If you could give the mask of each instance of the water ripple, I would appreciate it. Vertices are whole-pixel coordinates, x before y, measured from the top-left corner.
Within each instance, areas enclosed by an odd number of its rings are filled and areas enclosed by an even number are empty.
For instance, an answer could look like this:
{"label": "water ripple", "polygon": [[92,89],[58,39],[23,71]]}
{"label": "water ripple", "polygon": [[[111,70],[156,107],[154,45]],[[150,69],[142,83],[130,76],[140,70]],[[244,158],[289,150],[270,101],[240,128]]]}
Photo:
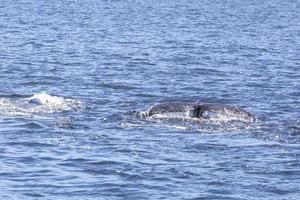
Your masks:
{"label": "water ripple", "polygon": [[[293,0],[283,1],[276,0],[239,2],[235,1],[184,0],[162,1],[148,0],[122,1],[92,0],[46,1],[16,0],[12,2],[2,1],[0,7],[0,164],[0,199],[208,199],[298,199],[300,182],[299,175],[300,157],[299,88],[299,3]],[[158,102],[199,101],[242,106],[255,115],[260,121],[253,123],[230,121],[201,123],[187,120],[157,119],[139,119],[126,113],[135,110],[146,110],[148,106]],[[33,105],[28,103],[28,98],[43,91],[63,99],[61,105]]]}

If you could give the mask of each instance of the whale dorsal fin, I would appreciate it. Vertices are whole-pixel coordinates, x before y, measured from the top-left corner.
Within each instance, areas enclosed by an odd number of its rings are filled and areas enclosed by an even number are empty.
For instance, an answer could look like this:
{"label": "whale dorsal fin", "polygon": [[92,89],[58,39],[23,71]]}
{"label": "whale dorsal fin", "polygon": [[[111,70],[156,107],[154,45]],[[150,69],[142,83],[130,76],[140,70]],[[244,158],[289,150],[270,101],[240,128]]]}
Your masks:
{"label": "whale dorsal fin", "polygon": [[190,118],[191,117],[201,118],[203,114],[204,111],[202,106],[196,106],[191,112]]}

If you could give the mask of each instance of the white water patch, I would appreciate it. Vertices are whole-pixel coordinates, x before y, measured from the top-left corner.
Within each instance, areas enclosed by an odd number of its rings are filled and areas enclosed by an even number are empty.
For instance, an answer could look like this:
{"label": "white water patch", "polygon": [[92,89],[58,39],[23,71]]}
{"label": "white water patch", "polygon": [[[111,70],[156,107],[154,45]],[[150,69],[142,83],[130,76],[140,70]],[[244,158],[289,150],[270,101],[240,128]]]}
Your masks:
{"label": "white water patch", "polygon": [[223,113],[211,112],[203,113],[203,118],[191,117],[188,112],[176,112],[174,113],[162,113],[153,115],[147,119],[153,122],[157,122],[162,126],[176,129],[185,130],[194,130],[194,131],[206,134],[229,132],[234,133],[240,133],[241,130],[251,129],[256,123],[253,123],[253,121],[242,116]]}
{"label": "white water patch", "polygon": [[57,113],[67,111],[75,111],[83,107],[83,103],[77,100],[64,98],[62,97],[54,96],[44,93],[39,93],[31,96],[27,98],[0,98],[0,115],[13,116],[30,116],[48,114]]}
{"label": "white water patch", "polygon": [[64,103],[64,99],[62,97],[52,96],[45,93],[37,93],[39,94],[34,94],[32,97],[28,98],[28,102],[33,104],[40,105],[47,105],[45,104],[52,105],[57,105],[62,104]]}
{"label": "white water patch", "polygon": [[210,124],[208,123],[217,124],[221,124],[234,121],[248,122],[252,122],[254,120],[246,118],[237,114],[235,115],[231,113],[226,113],[212,112],[206,111],[203,113],[203,117],[200,118],[196,117],[191,117],[189,112],[175,112],[155,114],[150,117],[151,119],[166,120],[174,120],[191,121]]}

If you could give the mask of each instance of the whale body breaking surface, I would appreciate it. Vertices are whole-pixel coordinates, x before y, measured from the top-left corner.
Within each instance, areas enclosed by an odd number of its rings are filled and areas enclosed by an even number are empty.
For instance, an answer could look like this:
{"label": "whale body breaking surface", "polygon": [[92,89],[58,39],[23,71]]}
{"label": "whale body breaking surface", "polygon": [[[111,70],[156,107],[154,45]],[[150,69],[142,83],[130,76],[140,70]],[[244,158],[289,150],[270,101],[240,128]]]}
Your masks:
{"label": "whale body breaking surface", "polygon": [[[163,103],[158,103],[152,106],[145,111],[133,111],[133,113],[139,117],[155,117],[165,115],[168,117],[175,113],[181,113],[179,116],[192,119],[212,119],[221,118],[225,116],[239,120],[243,120],[251,122],[256,120],[256,117],[249,112],[239,107],[230,105],[210,103],[198,102],[165,102]],[[67,100],[61,97],[55,96],[50,95],[45,93],[37,93],[27,99],[28,103],[35,105],[56,106],[66,104]]]}
{"label": "whale body breaking surface", "polygon": [[144,112],[134,111],[133,113],[140,117],[151,117],[164,114],[180,113],[185,112],[185,117],[193,119],[197,118],[202,119],[209,119],[222,116],[228,116],[239,120],[252,121],[257,120],[255,116],[247,111],[239,107],[235,106],[221,104],[217,104],[200,102],[195,103],[187,102],[189,103],[183,102],[168,102],[164,103],[159,103],[152,106]]}

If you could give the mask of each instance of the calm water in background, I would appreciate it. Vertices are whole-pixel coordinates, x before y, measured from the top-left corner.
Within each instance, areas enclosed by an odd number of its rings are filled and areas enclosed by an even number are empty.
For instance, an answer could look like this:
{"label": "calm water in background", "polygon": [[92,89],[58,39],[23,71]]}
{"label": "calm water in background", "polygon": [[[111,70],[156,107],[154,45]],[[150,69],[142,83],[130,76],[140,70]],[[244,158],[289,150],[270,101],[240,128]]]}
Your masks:
{"label": "calm water in background", "polygon": [[[300,31],[299,18],[300,2],[291,0],[283,1],[276,0],[243,2],[239,1],[153,0],[118,1],[92,0],[62,1],[0,0],[0,199],[216,199],[299,199],[300,171],[300,69]],[[239,105],[257,116],[261,122],[250,124],[201,124],[181,121],[145,120],[126,115],[127,110],[145,110],[155,102],[174,101],[204,101]],[[40,91],[70,100],[65,107],[43,107],[27,105],[26,99]]]}

